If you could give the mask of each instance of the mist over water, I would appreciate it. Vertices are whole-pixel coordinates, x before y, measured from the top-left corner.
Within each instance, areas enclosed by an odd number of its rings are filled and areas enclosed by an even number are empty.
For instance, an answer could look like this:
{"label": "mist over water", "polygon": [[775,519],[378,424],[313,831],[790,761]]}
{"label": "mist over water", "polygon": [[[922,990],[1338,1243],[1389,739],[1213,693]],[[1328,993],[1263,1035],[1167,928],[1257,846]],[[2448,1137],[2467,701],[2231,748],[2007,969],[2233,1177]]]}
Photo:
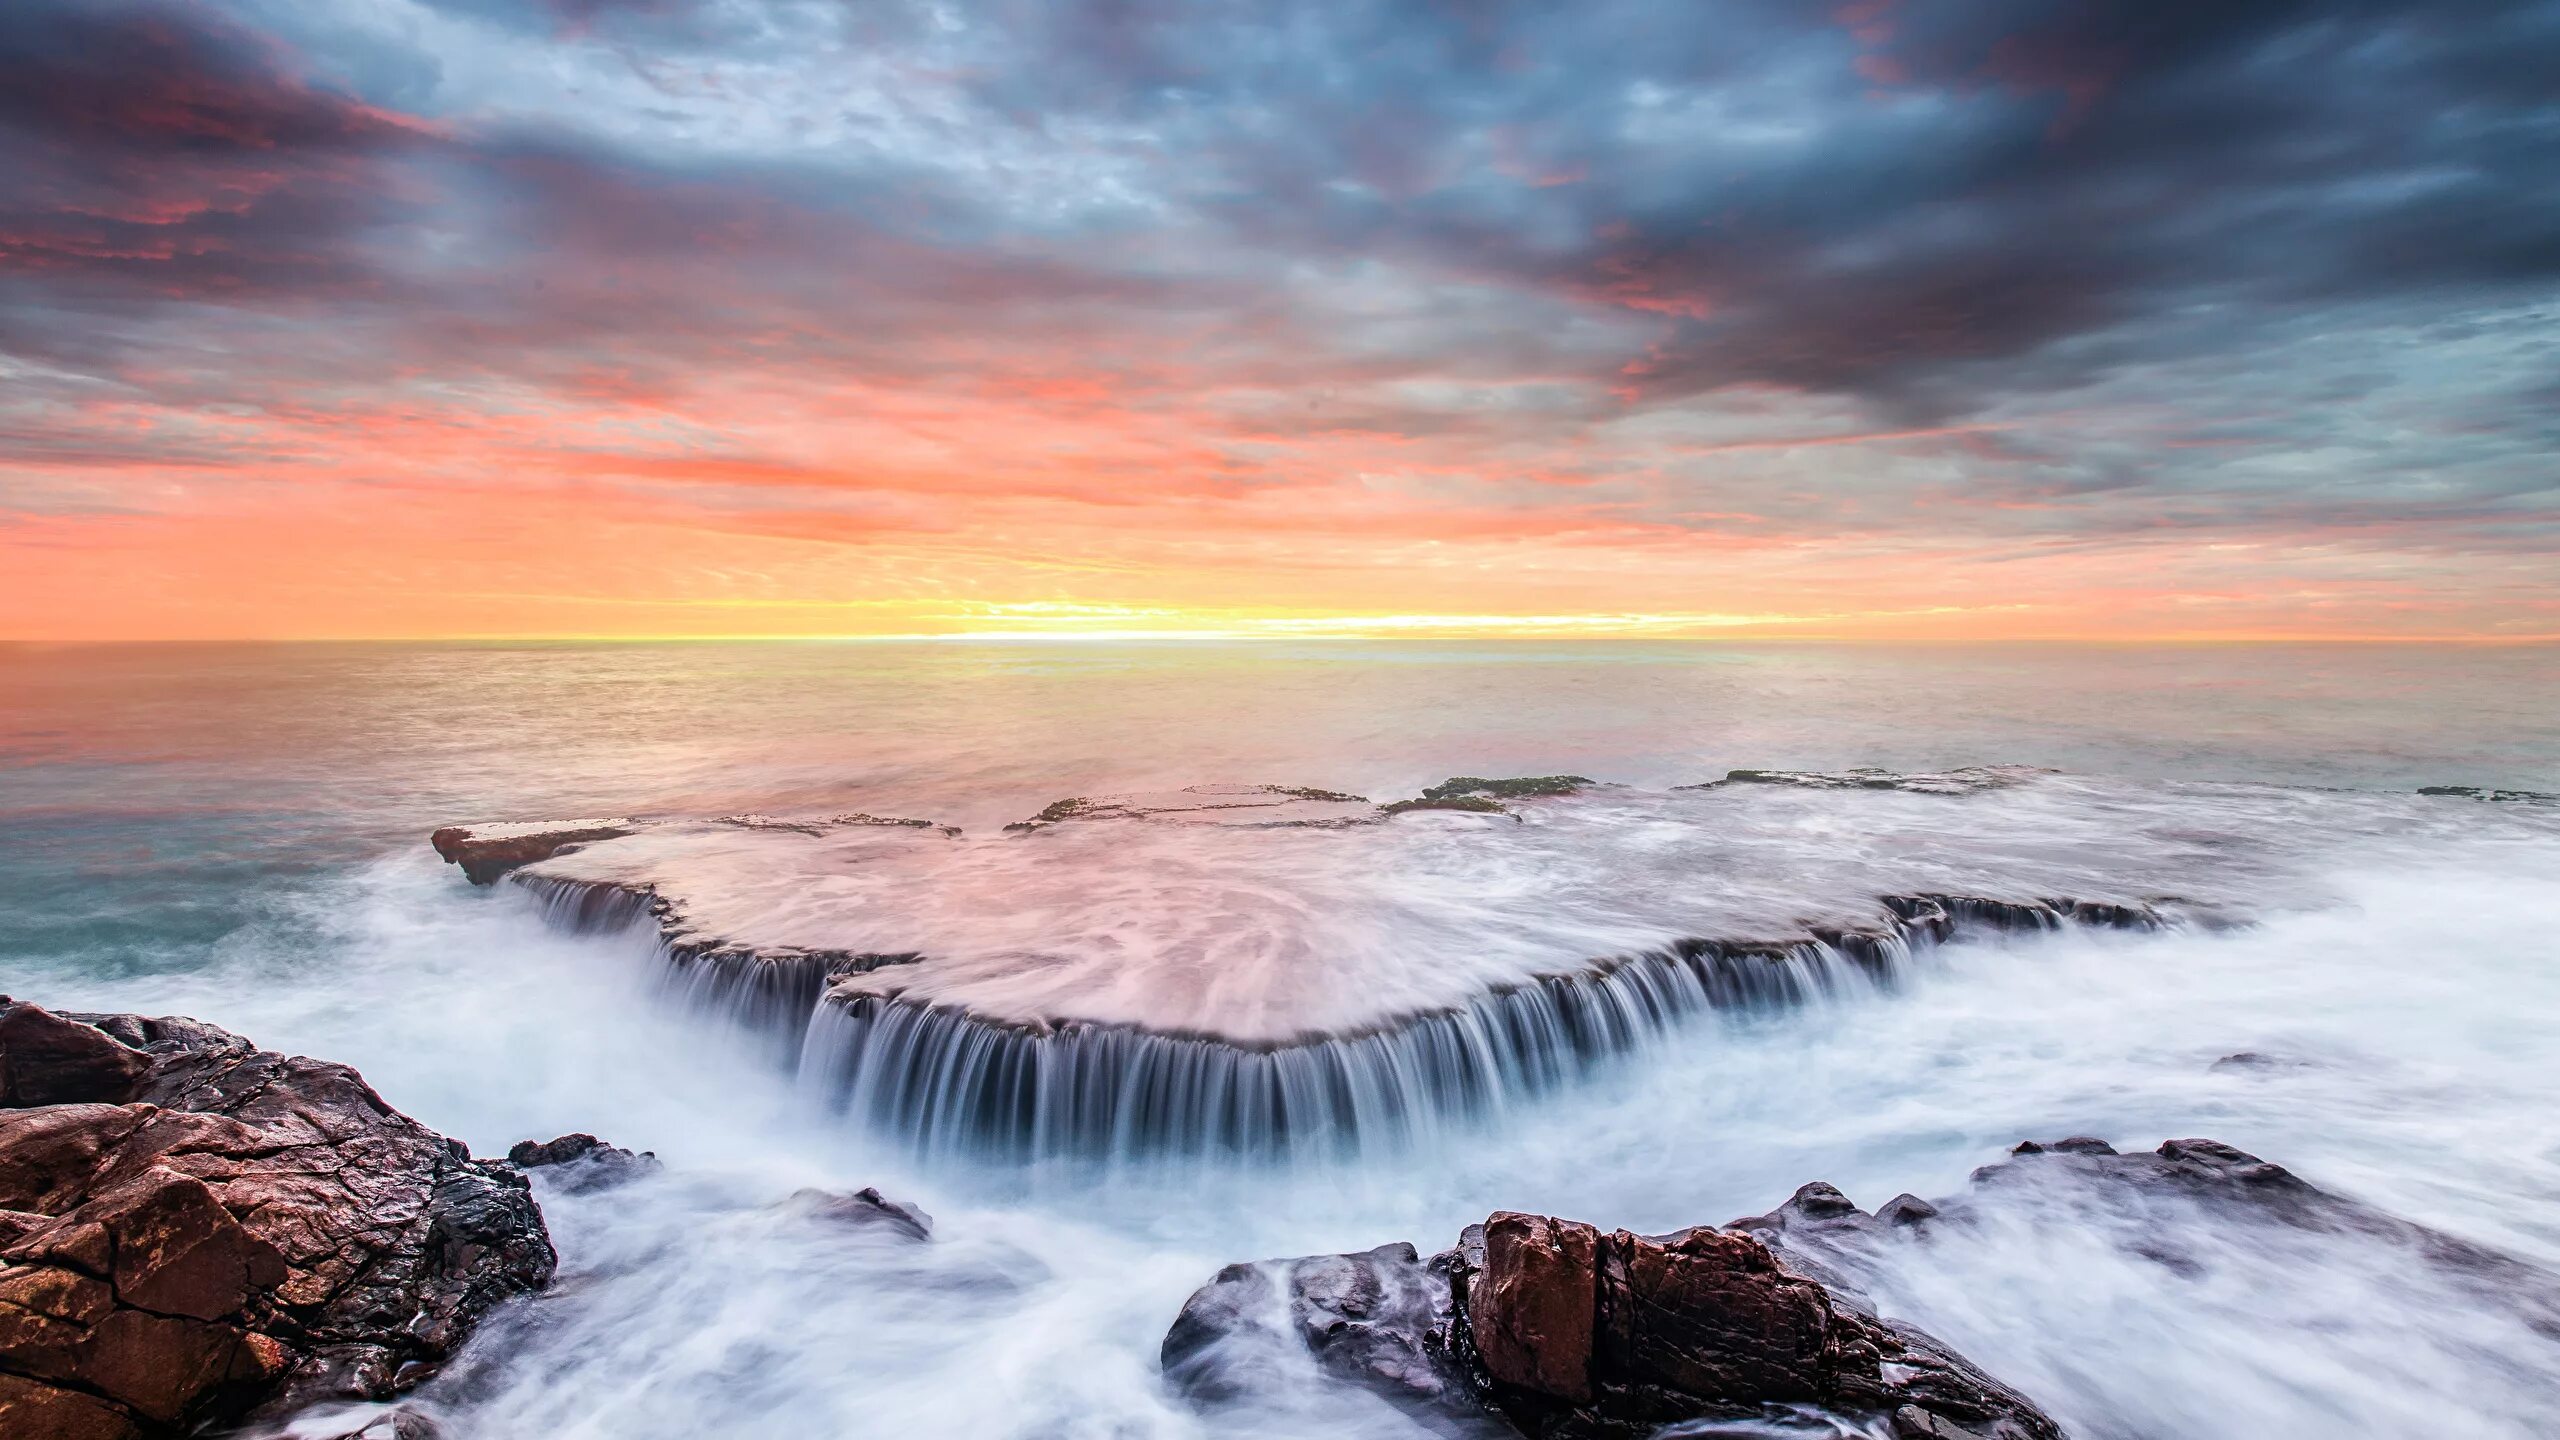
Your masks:
{"label": "mist over water", "polygon": [[[1498,1207],[1654,1232],[1766,1210],[1817,1178],[1871,1207],[1900,1191],[1943,1196],[2021,1137],[2220,1138],[2404,1217],[2560,1266],[2560,817],[2405,793],[2438,782],[2560,790],[2560,682],[2542,653],[2178,652],[2028,657],[1594,647],[1247,650],[957,647],[882,657],[859,648],[12,653],[0,855],[14,927],[0,949],[0,989],[64,1007],[195,1014],[277,1048],[352,1062],[395,1105],[483,1152],[577,1128],[664,1158],[662,1178],[598,1195],[545,1194],[564,1280],[490,1333],[424,1399],[461,1437],[1404,1435],[1411,1422],[1274,1359],[1265,1392],[1243,1410],[1202,1418],[1163,1390],[1153,1355],[1182,1298],[1227,1262],[1413,1242],[1429,1252]],[[999,825],[1062,795],[1228,779],[1327,785],[1390,796],[1449,775],[1571,772],[1660,787],[1744,766],[1941,768],[2032,763],[2139,782],[2270,781],[2337,786],[2287,857],[2303,897],[2242,928],[1981,938],[1931,952],[1892,993],[1855,989],[1787,1013],[1697,1016],[1563,1089],[1342,1158],[997,1162],[919,1152],[816,1104],[761,1046],[668,1003],[645,934],[562,934],[521,886],[472,891],[419,843],[438,820],[602,813],[862,809]],[[1900,1252],[1873,1285],[1886,1311],[1929,1327],[2088,1437],[2541,1436],[2560,1407],[2560,1349],[2522,1317],[2366,1241],[2303,1235],[2230,1241],[2197,1224],[2175,1265],[2147,1254],[2161,1223],[2062,1194],[2003,1197],[1989,1225]],[[794,1190],[867,1185],[934,1214],[928,1246],[830,1225],[788,1202]]]}

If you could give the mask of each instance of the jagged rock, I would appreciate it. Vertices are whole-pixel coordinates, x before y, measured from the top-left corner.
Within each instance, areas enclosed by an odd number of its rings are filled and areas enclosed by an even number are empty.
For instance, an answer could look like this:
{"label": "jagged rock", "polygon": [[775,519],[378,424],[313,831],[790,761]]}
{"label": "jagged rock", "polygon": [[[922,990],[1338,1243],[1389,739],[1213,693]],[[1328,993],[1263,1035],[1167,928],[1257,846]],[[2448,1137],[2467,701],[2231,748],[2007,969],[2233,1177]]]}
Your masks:
{"label": "jagged rock", "polygon": [[135,1051],[94,1027],[64,1022],[33,1005],[16,1005],[0,1011],[0,1107],[21,1108],[98,1101],[117,1103],[137,1088],[149,1062]]}
{"label": "jagged rock", "polygon": [[2060,1440],[2060,1428],[2022,1397],[1991,1380],[1920,1331],[1882,1319],[1852,1297],[1785,1265],[1769,1247],[1747,1234],[1702,1227],[1668,1237],[1647,1237],[1521,1215],[1498,1215],[1486,1223],[1485,1263],[1464,1301],[1494,1401],[1526,1432],[1540,1436],[1638,1436],[1692,1418],[1751,1418],[1777,1406],[1806,1405],[1848,1416],[1913,1412],[1931,1424],[1959,1425],[1991,1440]]}
{"label": "jagged rock", "polygon": [[431,845],[446,862],[459,865],[471,884],[483,886],[492,884],[509,871],[547,859],[577,845],[624,837],[635,832],[627,823],[619,821],[582,821],[538,826],[510,825],[471,827],[454,826],[437,829],[429,836]]}
{"label": "jagged rock", "polygon": [[[1610,1233],[1577,1222],[1505,1212],[1470,1230],[1452,1250],[1423,1261],[1408,1244],[1357,1254],[1229,1267],[1188,1301],[1161,1351],[1167,1377],[1204,1404],[1231,1398],[1243,1350],[1272,1342],[1267,1317],[1286,1312],[1292,1337],[1333,1374],[1363,1384],[1447,1435],[1513,1431],[1539,1437],[1639,1437],[1685,1420],[1761,1418],[1801,1407],[1892,1424],[1897,1435],[1995,1440],[2060,1440],[2061,1430],[2031,1404],[1915,1329],[1879,1318],[1859,1300],[1794,1267],[1752,1235],[1703,1227],[1662,1238]],[[1828,1209],[1826,1196],[1798,1194],[1815,1209]]]}
{"label": "jagged rock", "polygon": [[784,1202],[791,1211],[819,1220],[861,1228],[881,1228],[920,1242],[930,1238],[932,1218],[918,1207],[889,1200],[876,1188],[866,1187],[850,1194],[811,1188],[797,1191]]}
{"label": "jagged rock", "polygon": [[494,1305],[547,1283],[556,1259],[524,1180],[390,1109],[347,1067],[262,1051],[243,1039],[191,1020],[57,1014],[0,998],[0,1071],[11,1087],[0,1121],[0,1433],[17,1440],[140,1440],[274,1416],[322,1399],[385,1399],[429,1376]]}
{"label": "jagged rock", "polygon": [[561,1136],[547,1142],[521,1141],[510,1148],[507,1161],[519,1170],[548,1169],[550,1180],[562,1190],[577,1193],[613,1188],[655,1173],[662,1168],[653,1152],[635,1152],[603,1143],[597,1137],[580,1132]]}

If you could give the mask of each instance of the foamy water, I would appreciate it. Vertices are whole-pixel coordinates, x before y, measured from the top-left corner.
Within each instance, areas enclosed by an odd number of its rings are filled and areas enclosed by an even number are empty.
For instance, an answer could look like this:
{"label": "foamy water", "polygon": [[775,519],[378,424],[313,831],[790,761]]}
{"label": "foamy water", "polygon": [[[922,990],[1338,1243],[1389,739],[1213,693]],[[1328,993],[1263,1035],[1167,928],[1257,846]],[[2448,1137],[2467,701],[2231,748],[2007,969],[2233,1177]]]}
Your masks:
{"label": "foamy water", "polygon": [[[1166,1393],[1153,1354],[1182,1298],[1228,1261],[1412,1242],[1434,1250],[1493,1208],[1538,1210],[1651,1232],[1769,1209],[1805,1180],[1829,1179],[1869,1207],[1900,1191],[1945,1195],[2016,1139],[2092,1132],[2129,1147],[2203,1134],[2281,1161],[2317,1183],[2546,1265],[2559,1265],[2560,845],[2540,814],[2405,792],[2437,779],[2560,789],[2532,768],[2480,775],[2449,751],[2358,763],[2374,783],[2353,793],[2283,790],[2252,848],[2204,843],[2231,826],[2213,801],[2162,800],[2137,823],[2083,796],[2111,874],[2126,833],[2233,859],[2233,883],[2280,898],[2244,928],[1978,938],[1935,950],[1894,989],[1843,990],[1779,1012],[1697,1014],[1559,1088],[1347,1157],[1241,1160],[1209,1154],[1015,1163],[919,1151],[819,1104],[761,1047],[669,1002],[647,936],[563,934],[521,886],[472,891],[418,843],[427,822],[466,815],[779,808],[809,772],[796,720],[764,770],[744,757],[631,766],[642,732],[606,726],[635,795],[528,779],[486,730],[473,748],[436,725],[424,703],[377,758],[248,760],[168,722],[161,744],[66,756],[19,738],[17,779],[55,815],[94,788],[98,800],[16,873],[50,877],[71,834],[106,879],[27,892],[0,986],[55,1005],[198,1014],[276,1047],[354,1062],[394,1104],[492,1154],[516,1139],[583,1128],[666,1159],[661,1178],[602,1194],[545,1196],[565,1262],[559,1290],[518,1313],[422,1397],[460,1440],[502,1437],[1404,1435],[1410,1422],[1280,1359],[1246,1410],[1203,1419]],[[2034,1396],[2082,1437],[2535,1437],[2560,1410],[2560,1353],[2511,1314],[2363,1242],[2224,1243],[2198,1229],[2180,1266],[2143,1256],[2150,1233],[2070,1197],[2015,1196],[1985,1229],[1899,1254],[1877,1296]],[[1541,715],[1505,715],[1466,756],[1386,763],[1406,788],[1454,771],[1576,771],[1660,788],[1728,763],[2086,763],[2103,729],[2161,722],[2052,694],[2010,706],[1998,750],[1921,751],[1896,720],[1775,755],[1701,754],[1694,733],[1618,770],[1593,753],[1491,767]],[[2119,745],[2115,775],[2062,785],[2156,796],[2233,780],[2293,742],[2343,755],[2407,749],[2422,732],[2320,712],[2295,742],[2271,736],[2250,693],[2189,707],[2188,733],[2218,759],[2180,780]],[[1831,822],[1805,833],[1807,863],[1921,864],[1936,846],[1893,824],[1859,824],[1855,801],[1943,816],[1945,797],[1768,795]],[[937,1221],[927,1246],[826,1226],[784,1203],[797,1188],[870,1186],[922,1205]],[[167,804],[175,786],[212,798],[227,768],[257,827],[316,852],[242,882],[227,871],[251,836]],[[1265,764],[1240,772],[1356,786],[1358,739],[1421,714],[1400,697],[1324,727],[1334,766]],[[976,825],[1020,817],[1059,794],[1137,787],[1166,777],[1103,770],[996,786]],[[1520,877],[1556,864],[1558,901],[1603,893],[1525,825],[1494,831]],[[1232,737],[1145,765],[1217,776],[1264,739]],[[1654,725],[1641,673],[1575,702]],[[956,813],[847,787],[797,800],[888,813]],[[555,757],[577,704],[559,700],[513,728]],[[308,795],[307,765],[329,780],[309,822],[272,813],[275,793]],[[649,733],[736,732],[740,714],[696,709]],[[997,748],[983,727],[935,740],[941,757]],[[1405,694],[1405,675],[1371,668],[1339,683]],[[2076,868],[2083,856],[2034,843],[2019,865]],[[1317,893],[1322,867],[1280,869],[1289,893]],[[1503,914],[1535,912],[1535,884],[1521,878]],[[2246,1049],[2277,1063],[2216,1071],[2216,1058]],[[1356,905],[1307,923],[1357,934]],[[1743,697],[1740,731],[1777,724]],[[997,682],[971,714],[1023,694]],[[12,830],[72,823],[20,810]],[[1182,688],[1141,668],[1134,689]],[[368,840],[368,805],[395,812]]]}

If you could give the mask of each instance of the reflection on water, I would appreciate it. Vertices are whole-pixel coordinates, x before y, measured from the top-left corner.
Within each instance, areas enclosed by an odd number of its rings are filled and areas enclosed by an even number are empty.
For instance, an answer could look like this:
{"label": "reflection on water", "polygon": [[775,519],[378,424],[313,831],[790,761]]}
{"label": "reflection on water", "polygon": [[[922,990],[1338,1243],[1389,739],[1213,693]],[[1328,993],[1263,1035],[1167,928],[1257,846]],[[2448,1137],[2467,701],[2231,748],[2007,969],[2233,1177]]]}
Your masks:
{"label": "reflection on water", "polygon": [[[2036,763],[2118,775],[2269,778],[2392,790],[2448,781],[2560,790],[2552,666],[2537,652],[2114,652],[2049,656],[1641,647],[934,648],[704,647],[9,653],[0,988],[57,1004],[194,1013],[278,1047],[351,1061],[400,1106],[490,1154],[523,1137],[585,1128],[670,1161],[659,1181],[551,1202],[565,1281],[430,1393],[458,1440],[525,1437],[1402,1435],[1407,1422],[1362,1398],[1277,1378],[1260,1407],[1205,1423],[1164,1394],[1152,1356],[1183,1296],[1228,1261],[1412,1242],[1435,1249],[1492,1208],[1530,1209],[1651,1231],[1763,1210],[1817,1177],[1870,1206],[1901,1190],[1942,1195],[2018,1137],[2215,1135],[2424,1223],[2560,1265],[2560,1124],[2548,1095],[2560,1062],[2560,849],[2533,823],[2451,823],[2315,866],[2320,899],[2240,931],[2043,935],[1955,947],[1902,988],[1785,1015],[1701,1017],[1632,1063],[1390,1152],[1279,1167],[1199,1156],[1109,1169],[925,1157],[812,1110],[758,1045],[733,1044],[659,999],[638,938],[560,934],[518,888],[471,892],[416,842],[433,821],[480,815],[850,808],[1000,823],[1064,794],[1234,777],[1400,794],[1450,773],[1578,772],[1658,787],[1745,765]],[[2212,1249],[2186,1269],[2144,1260],[2091,1214],[2020,1208],[1977,1242],[1922,1250],[1878,1285],[1886,1301],[2040,1398],[2083,1437],[2532,1437],[2560,1401],[2550,1340],[2348,1243]],[[796,1188],[869,1185],[934,1213],[931,1244],[826,1228],[783,1202]],[[2213,1068],[2243,1049],[2281,1063]]]}

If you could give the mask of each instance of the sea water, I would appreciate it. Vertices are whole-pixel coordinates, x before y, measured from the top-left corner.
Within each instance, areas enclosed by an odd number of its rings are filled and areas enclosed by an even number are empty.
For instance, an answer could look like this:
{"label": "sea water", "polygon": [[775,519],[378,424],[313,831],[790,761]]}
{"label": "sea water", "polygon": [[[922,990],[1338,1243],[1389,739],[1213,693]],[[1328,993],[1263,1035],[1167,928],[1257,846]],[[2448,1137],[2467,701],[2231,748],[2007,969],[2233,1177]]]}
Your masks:
{"label": "sea water", "polygon": [[[2560,658],[2544,650],[1905,650],[1664,644],[1260,645],[951,642],[668,646],[167,647],[0,651],[0,990],[62,1007],[193,1014],[279,1048],[352,1062],[397,1106],[484,1152],[578,1128],[665,1159],[662,1178],[602,1194],[544,1197],[564,1265],[555,1293],[507,1318],[421,1400],[459,1437],[1403,1435],[1406,1420],[1281,1362],[1245,1408],[1203,1418],[1164,1389],[1153,1355],[1182,1298],[1228,1261],[1414,1242],[1430,1251],[1496,1207],[1657,1231],[1765,1210],[1816,1178],[1871,1206],[1900,1191],[1942,1196],[2019,1138],[2212,1136],[2280,1161],[2318,1184],[2544,1264],[2560,1261],[2560,833],[2523,802],[2431,797],[2427,825],[2337,844],[2429,784],[2560,792]],[[872,811],[996,828],[1062,796],[1241,779],[1395,796],[1451,775],[1575,773],[1662,790],[1744,767],[1941,769],[1968,764],[2047,765],[2112,786],[2281,785],[2306,812],[2299,898],[2234,927],[1988,937],[1941,949],[1903,984],[1769,1013],[1706,1014],[1531,1101],[1345,1155],[1005,1159],[924,1151],[815,1103],[771,1055],[669,1000],[646,933],[564,934],[522,886],[473,890],[422,845],[448,819],[590,814]],[[2184,1263],[2159,1264],[2105,1207],[2017,1198],[1983,1228],[1900,1258],[1875,1297],[2041,1400],[2080,1436],[2536,1436],[2560,1410],[2560,1349],[2515,1318],[2394,1255],[2331,1237],[2231,1245],[2200,1226]],[[932,1244],[832,1228],[782,1203],[795,1189],[866,1184],[933,1212]]]}

